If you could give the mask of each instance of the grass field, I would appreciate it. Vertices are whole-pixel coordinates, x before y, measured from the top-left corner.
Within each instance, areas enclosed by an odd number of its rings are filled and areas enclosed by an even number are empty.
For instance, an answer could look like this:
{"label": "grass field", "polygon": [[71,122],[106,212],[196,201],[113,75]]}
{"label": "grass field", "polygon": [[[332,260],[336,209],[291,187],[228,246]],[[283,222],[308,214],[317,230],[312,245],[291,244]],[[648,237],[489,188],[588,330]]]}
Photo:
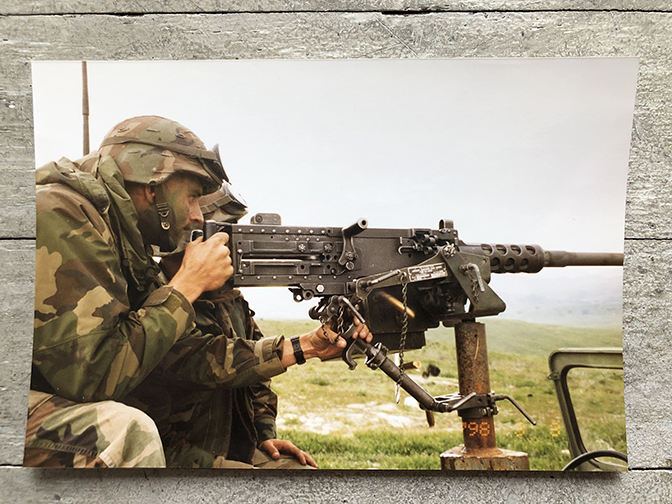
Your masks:
{"label": "grass field", "polygon": [[[278,436],[290,440],[313,455],[321,468],[346,469],[440,469],[439,454],[462,443],[461,419],[454,413],[435,414],[436,425],[430,428],[424,411],[402,390],[400,405],[394,402],[394,383],[380,371],[371,371],[361,361],[353,372],[341,361],[323,363],[310,361],[306,365],[295,367],[273,380],[273,388],[279,395]],[[508,402],[498,402],[500,412],[495,418],[498,447],[529,453],[532,470],[559,470],[570,460],[566,435],[552,381],[548,379],[548,354],[555,349],[565,347],[621,347],[621,329],[583,329],[533,324],[504,320],[487,321],[491,384],[494,392],[512,395],[538,423],[534,427]],[[608,448],[626,452],[622,372],[594,370],[572,370],[569,375],[574,402],[587,449]],[[455,392],[458,388],[453,329],[440,328],[428,331],[426,347],[406,354],[406,361],[414,360],[422,362],[421,371],[408,371],[410,375],[434,396]],[[300,334],[314,327],[314,322],[271,321],[257,320],[265,334]],[[422,378],[421,373],[431,363],[441,369],[438,377]]]}

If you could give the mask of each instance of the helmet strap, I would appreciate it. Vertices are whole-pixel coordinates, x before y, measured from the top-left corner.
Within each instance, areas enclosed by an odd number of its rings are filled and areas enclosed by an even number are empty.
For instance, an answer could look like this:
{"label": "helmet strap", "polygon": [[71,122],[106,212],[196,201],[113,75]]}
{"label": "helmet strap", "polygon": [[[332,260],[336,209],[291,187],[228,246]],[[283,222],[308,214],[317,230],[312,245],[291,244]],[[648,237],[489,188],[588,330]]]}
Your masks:
{"label": "helmet strap", "polygon": [[170,230],[171,226],[170,219],[171,210],[167,202],[162,185],[158,185],[154,186],[155,196],[155,205],[159,216],[161,229],[160,240],[160,250],[163,252],[170,252],[173,248],[170,242]]}

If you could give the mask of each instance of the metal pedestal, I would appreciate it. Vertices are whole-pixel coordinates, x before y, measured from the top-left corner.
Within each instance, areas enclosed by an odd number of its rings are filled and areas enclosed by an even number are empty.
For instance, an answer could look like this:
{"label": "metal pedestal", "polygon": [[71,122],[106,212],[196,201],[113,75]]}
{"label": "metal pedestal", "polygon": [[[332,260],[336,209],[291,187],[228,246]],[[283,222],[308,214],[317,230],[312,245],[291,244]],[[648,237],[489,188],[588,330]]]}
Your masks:
{"label": "metal pedestal", "polygon": [[[487,408],[473,408],[459,411],[463,422],[463,434],[464,444],[440,454],[442,470],[529,470],[529,461],[526,453],[499,449],[496,444],[493,414],[497,411],[487,411]],[[491,393],[485,330],[485,325],[477,322],[461,322],[455,326],[458,378],[460,395],[464,397],[473,392],[480,394]]]}

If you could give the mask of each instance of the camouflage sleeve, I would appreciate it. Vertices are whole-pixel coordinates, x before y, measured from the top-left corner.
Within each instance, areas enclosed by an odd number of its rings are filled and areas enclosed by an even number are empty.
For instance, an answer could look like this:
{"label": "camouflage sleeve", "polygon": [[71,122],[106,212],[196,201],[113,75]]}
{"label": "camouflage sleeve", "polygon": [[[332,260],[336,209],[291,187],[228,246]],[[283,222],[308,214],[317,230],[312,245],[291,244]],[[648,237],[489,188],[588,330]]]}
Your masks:
{"label": "camouflage sleeve", "polygon": [[[276,422],[278,407],[278,399],[276,394],[272,391],[270,379],[251,387],[252,405],[254,417],[253,416],[254,423],[257,433],[257,443],[259,444],[268,439],[273,439],[277,438]],[[249,307],[248,303],[243,299],[241,299],[242,308],[246,315],[245,325],[246,335],[248,339],[257,340],[263,338],[263,333],[254,319],[254,313]]]}
{"label": "camouflage sleeve", "polygon": [[257,433],[257,442],[258,444],[268,439],[273,439],[277,437],[276,424],[276,420],[278,405],[278,399],[276,394],[270,389],[271,381],[265,381],[254,386],[250,387],[254,417],[254,423]]}
{"label": "camouflage sleeve", "polygon": [[188,336],[177,341],[157,367],[157,371],[169,378],[187,383],[212,387],[224,387],[233,388],[250,386],[282,373],[286,370],[281,363],[281,352],[284,336],[265,338],[258,341],[251,341],[240,338],[229,338],[224,335],[205,334],[195,328]]}
{"label": "camouflage sleeve", "polygon": [[166,286],[156,289],[136,311],[131,311],[125,279],[116,243],[107,225],[95,208],[84,198],[66,187],[50,187],[48,191],[40,185],[37,196],[36,278],[33,362],[58,395],[79,402],[119,399],[137,385],[167,353],[173,344],[193,323],[193,307],[181,294]]}

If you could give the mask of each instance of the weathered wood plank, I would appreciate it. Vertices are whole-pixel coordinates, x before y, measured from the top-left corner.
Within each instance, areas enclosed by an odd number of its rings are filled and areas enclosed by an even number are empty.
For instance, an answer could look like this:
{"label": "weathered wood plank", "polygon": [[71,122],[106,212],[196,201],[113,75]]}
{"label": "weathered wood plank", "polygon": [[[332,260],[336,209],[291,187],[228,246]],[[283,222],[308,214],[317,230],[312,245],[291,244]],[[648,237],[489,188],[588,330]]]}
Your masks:
{"label": "weathered wood plank", "polygon": [[589,502],[594,504],[633,503],[641,502],[664,503],[672,500],[669,472],[662,471],[613,474],[511,473],[464,473],[447,476],[437,471],[429,472],[378,471],[374,472],[296,471],[289,475],[284,471],[182,470],[53,470],[6,468],[0,470],[0,482],[6,502],[19,502],[27,504],[48,502],[125,504],[129,502],[175,504],[199,501],[217,503],[239,502],[298,503],[359,503],[396,504],[400,502],[521,503],[555,503],[568,504]]}
{"label": "weathered wood plank", "polygon": [[626,240],[626,263],[624,273],[624,318],[623,322],[624,374],[626,406],[626,424],[629,462],[631,468],[669,467],[672,463],[672,444],[659,442],[672,430],[672,409],[668,404],[672,398],[669,370],[672,366],[672,354],[669,350],[672,339],[672,293],[669,288],[669,274],[672,257],[672,241],[644,240]]}
{"label": "weathered wood plank", "polygon": [[590,0],[500,0],[496,1],[486,0],[435,1],[427,0],[368,0],[359,2],[350,0],[334,0],[327,2],[316,0],[263,0],[252,3],[244,0],[176,0],[169,2],[150,0],[139,2],[132,0],[103,0],[97,1],[75,0],[36,0],[29,2],[18,0],[5,0],[0,8],[0,14],[24,15],[47,14],[51,15],[72,14],[130,13],[134,14],[189,13],[242,13],[246,12],[265,13],[288,12],[397,12],[420,13],[428,12],[549,11],[608,11],[671,11],[669,3],[662,0],[612,0],[597,2]]}
{"label": "weathered wood plank", "polygon": [[[2,14],[34,14],[0,17],[0,199],[3,203],[0,237],[8,238],[0,249],[5,297],[0,298],[3,364],[0,370],[0,464],[20,465],[32,329],[33,243],[22,239],[34,236],[32,125],[29,60],[285,58],[386,58],[639,56],[641,62],[636,105],[627,202],[624,328],[625,378],[629,449],[632,467],[646,469],[670,467],[672,458],[667,440],[671,431],[670,315],[672,304],[667,283],[672,243],[672,186],[669,182],[672,103],[672,19],[667,2],[576,2],[500,1],[456,2],[427,7],[432,10],[467,10],[407,16],[360,12],[364,10],[424,10],[422,2],[332,2],[350,13],[299,13],[294,11],[320,9],[315,2],[188,2],[144,2],[142,9],[171,12],[211,10],[223,12],[277,10],[289,13],[207,15],[203,14],[122,16],[114,15],[53,15],[62,12],[142,12],[135,2],[116,0],[88,2],[9,0],[0,7]],[[386,502],[422,498],[470,502],[517,500],[533,502],[605,502],[638,501],[643,494],[651,502],[671,501],[672,485],[665,471],[634,471],[628,474],[578,476],[461,474],[447,479],[439,474],[321,473],[308,476],[209,472],[80,471],[62,472],[6,468],[0,474],[6,501],[41,502],[47,500],[127,502],[132,501],[183,502],[196,495],[207,500],[241,499],[320,501],[346,500]],[[533,12],[547,8],[560,12]],[[576,11],[561,12],[563,6]]]}
{"label": "weathered wood plank", "polygon": [[30,362],[32,351],[32,320],[34,308],[34,242],[29,240],[21,241],[2,240],[0,244],[0,264],[2,264],[2,288],[0,292],[0,323],[2,328],[0,340],[0,447],[0,465],[9,464],[21,464],[23,451],[28,391],[30,383]]}

